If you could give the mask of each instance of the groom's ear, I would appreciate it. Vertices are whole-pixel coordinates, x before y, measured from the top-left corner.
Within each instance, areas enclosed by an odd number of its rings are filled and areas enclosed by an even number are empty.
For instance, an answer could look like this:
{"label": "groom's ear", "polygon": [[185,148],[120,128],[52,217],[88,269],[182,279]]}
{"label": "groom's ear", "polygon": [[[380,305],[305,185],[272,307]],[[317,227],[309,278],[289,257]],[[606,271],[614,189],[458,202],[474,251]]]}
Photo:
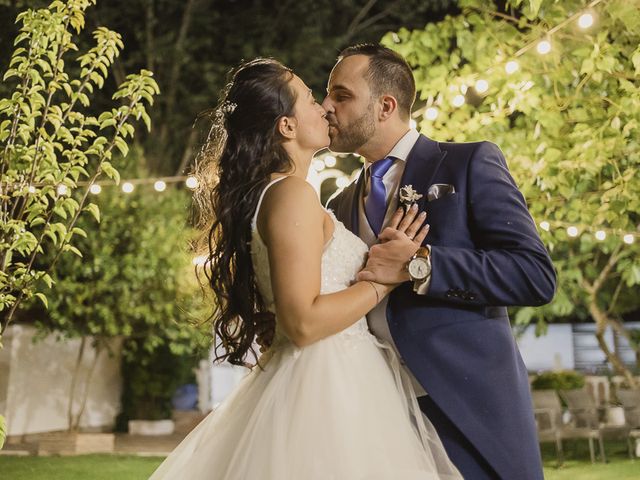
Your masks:
{"label": "groom's ear", "polygon": [[378,116],[380,121],[384,121],[389,119],[397,110],[398,106],[397,99],[390,95],[384,95],[380,97],[380,108]]}
{"label": "groom's ear", "polygon": [[296,139],[297,121],[295,117],[291,117],[283,116],[278,122],[278,131],[283,138],[288,139]]}

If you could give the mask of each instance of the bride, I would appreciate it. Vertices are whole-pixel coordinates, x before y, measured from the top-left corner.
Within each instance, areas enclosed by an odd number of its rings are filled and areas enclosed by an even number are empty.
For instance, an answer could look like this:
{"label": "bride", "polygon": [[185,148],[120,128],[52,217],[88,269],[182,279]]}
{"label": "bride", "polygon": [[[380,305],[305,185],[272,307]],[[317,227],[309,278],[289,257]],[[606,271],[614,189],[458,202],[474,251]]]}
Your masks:
{"label": "bride", "polygon": [[[305,180],[314,153],[330,144],[324,111],[300,77],[273,59],[258,59],[239,65],[222,95],[217,121],[199,163],[201,217],[207,220],[209,254],[205,272],[220,304],[213,323],[224,350],[217,358],[244,365],[252,354],[255,337],[272,329],[273,343],[222,406],[207,416],[159,466],[150,479],[299,480],[446,480],[462,478],[448,458],[433,427],[421,416],[411,384],[399,367],[394,352],[368,332],[365,315],[396,286],[354,280],[366,257],[368,247],[322,207],[315,191]],[[399,211],[394,226],[420,243],[427,233],[411,209],[403,219]]]}

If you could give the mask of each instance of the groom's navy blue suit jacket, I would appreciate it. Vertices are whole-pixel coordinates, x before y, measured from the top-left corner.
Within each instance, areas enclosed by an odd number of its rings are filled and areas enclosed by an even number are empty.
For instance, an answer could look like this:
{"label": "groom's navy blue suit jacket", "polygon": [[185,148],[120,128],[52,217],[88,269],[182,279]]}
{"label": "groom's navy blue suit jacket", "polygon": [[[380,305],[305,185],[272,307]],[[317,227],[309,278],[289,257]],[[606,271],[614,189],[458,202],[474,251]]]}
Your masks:
{"label": "groom's navy blue suit jacket", "polygon": [[[435,402],[463,433],[502,478],[524,480],[543,479],[527,374],[511,331],[506,306],[521,305],[540,305],[550,302],[555,292],[555,271],[522,196],[509,172],[504,158],[498,147],[488,142],[456,144],[435,142],[421,135],[410,153],[400,185],[410,185],[423,196],[419,201],[420,210],[426,210],[430,231],[424,242],[432,247],[432,278],[428,294],[415,294],[410,283],[403,284],[391,293],[387,309],[387,318],[392,336],[404,361]],[[362,173],[359,179],[329,201],[328,206],[351,231],[358,235],[358,205],[364,182]],[[428,187],[436,183],[454,185],[455,193],[427,202]]]}

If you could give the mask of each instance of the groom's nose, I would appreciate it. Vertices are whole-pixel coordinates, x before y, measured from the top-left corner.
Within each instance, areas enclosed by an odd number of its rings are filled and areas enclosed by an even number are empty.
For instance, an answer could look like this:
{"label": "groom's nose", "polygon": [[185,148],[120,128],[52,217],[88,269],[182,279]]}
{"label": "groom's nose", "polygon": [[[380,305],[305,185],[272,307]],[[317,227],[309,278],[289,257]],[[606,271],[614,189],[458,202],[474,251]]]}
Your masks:
{"label": "groom's nose", "polygon": [[330,99],[330,96],[327,95],[323,101],[322,104],[323,109],[328,113],[334,113],[335,111],[334,107]]}

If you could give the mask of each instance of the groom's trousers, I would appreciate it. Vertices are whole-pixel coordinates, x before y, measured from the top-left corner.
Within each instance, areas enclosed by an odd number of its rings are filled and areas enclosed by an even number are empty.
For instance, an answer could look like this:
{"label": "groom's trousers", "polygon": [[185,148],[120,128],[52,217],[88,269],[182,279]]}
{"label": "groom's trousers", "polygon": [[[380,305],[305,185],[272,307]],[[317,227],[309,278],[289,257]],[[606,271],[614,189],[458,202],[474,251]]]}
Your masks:
{"label": "groom's trousers", "polygon": [[465,480],[500,480],[500,478],[494,470],[465,436],[449,419],[431,398],[429,395],[417,398],[421,410],[430,420],[437,432],[450,459],[458,469]]}

